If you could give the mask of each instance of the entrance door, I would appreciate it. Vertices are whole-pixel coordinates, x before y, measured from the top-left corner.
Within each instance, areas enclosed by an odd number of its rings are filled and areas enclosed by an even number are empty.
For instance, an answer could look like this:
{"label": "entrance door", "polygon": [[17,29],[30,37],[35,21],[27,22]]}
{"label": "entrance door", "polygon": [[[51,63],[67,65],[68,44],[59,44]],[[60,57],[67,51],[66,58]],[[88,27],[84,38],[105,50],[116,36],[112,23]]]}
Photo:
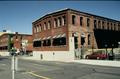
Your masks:
{"label": "entrance door", "polygon": [[78,37],[74,37],[74,44],[76,50],[78,47]]}

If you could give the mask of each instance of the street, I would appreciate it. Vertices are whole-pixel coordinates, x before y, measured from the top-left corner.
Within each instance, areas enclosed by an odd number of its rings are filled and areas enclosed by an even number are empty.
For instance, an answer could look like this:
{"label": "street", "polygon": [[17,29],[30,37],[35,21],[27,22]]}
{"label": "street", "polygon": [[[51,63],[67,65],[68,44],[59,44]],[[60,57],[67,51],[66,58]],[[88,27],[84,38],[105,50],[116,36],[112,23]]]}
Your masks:
{"label": "street", "polygon": [[[118,67],[97,66],[82,64],[78,63],[64,62],[48,61],[37,61],[20,59],[19,57],[18,62],[18,71],[16,71],[15,75],[15,79],[120,79],[120,68]],[[0,57],[0,79],[12,79],[11,61],[11,57]]]}

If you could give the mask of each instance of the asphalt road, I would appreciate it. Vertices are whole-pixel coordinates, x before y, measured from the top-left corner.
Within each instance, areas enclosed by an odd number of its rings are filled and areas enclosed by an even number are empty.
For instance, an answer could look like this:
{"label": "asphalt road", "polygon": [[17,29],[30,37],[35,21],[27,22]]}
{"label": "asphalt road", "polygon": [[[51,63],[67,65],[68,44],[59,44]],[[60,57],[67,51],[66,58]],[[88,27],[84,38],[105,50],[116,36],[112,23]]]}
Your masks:
{"label": "asphalt road", "polygon": [[[109,67],[99,66],[87,65],[78,63],[74,63],[66,62],[68,63],[62,62],[57,62],[53,61],[55,62],[47,61],[39,61],[27,60],[19,59],[18,62],[18,71],[16,71],[15,75],[15,79],[120,79],[120,68],[114,67]],[[9,57],[0,57],[0,79],[12,79],[11,60],[11,58]]]}

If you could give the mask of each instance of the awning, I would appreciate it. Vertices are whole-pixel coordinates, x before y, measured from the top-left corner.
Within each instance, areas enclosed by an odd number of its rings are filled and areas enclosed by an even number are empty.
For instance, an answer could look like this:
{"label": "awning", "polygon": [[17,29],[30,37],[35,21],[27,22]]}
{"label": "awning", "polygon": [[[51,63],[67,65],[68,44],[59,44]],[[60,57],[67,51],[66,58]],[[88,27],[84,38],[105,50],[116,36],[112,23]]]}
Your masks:
{"label": "awning", "polygon": [[47,37],[45,37],[41,40],[43,40],[47,39]]}
{"label": "awning", "polygon": [[58,34],[56,38],[60,38],[61,36],[61,34],[59,34],[59,36]]}
{"label": "awning", "polygon": [[78,37],[78,33],[76,31],[74,34],[74,37]]}
{"label": "awning", "polygon": [[58,36],[56,35],[54,36],[52,37],[55,38]]}
{"label": "awning", "polygon": [[42,39],[40,38],[36,38],[38,39],[34,39],[33,41],[40,41]]}
{"label": "awning", "polygon": [[83,34],[82,32],[81,37],[86,37],[84,32]]}
{"label": "awning", "polygon": [[64,34],[59,34],[52,37],[54,38],[58,38],[65,37],[66,36],[65,32]]}
{"label": "awning", "polygon": [[1,44],[0,47],[4,47],[9,45],[8,44]]}
{"label": "awning", "polygon": [[48,36],[47,39],[50,39],[51,37],[52,36]]}
{"label": "awning", "polygon": [[62,37],[66,37],[66,34],[65,33],[60,36]]}

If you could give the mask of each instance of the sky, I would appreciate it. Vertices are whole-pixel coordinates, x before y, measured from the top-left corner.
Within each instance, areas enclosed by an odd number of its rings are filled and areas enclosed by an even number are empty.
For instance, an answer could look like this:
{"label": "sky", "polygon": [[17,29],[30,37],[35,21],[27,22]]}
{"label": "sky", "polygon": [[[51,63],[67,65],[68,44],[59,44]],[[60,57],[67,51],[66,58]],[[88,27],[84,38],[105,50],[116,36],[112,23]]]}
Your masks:
{"label": "sky", "polygon": [[84,12],[85,12],[97,15],[106,17],[120,21],[120,1],[0,1],[0,31],[1,31],[5,29],[11,30],[12,32],[16,32],[23,33],[32,34],[32,22],[33,22],[38,19],[42,17],[42,16],[48,14],[46,13],[54,12],[54,11],[66,8],[69,8]]}

